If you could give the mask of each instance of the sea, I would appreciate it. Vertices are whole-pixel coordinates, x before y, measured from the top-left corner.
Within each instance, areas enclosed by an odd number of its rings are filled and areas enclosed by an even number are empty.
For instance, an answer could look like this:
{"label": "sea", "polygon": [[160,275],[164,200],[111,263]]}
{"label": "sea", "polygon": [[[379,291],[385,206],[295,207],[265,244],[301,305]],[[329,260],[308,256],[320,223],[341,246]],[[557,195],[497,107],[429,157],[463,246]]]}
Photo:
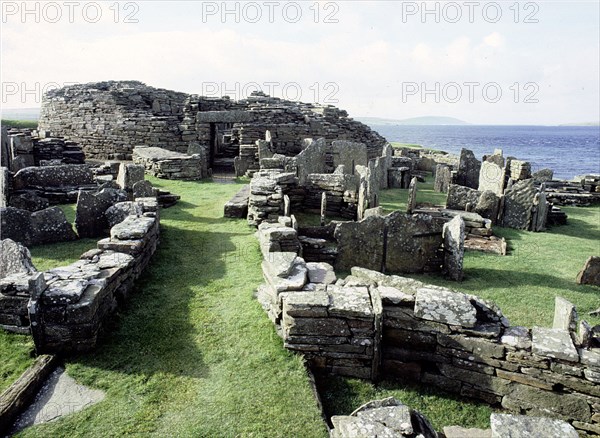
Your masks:
{"label": "sea", "polygon": [[440,150],[459,155],[462,148],[471,149],[479,160],[483,155],[490,154],[497,148],[502,149],[505,157],[512,156],[531,163],[533,172],[547,167],[554,171],[554,178],[569,180],[578,175],[591,173],[600,174],[600,126],[509,126],[459,125],[383,125],[370,124],[369,126],[385,137],[388,141],[415,144],[428,148]]}

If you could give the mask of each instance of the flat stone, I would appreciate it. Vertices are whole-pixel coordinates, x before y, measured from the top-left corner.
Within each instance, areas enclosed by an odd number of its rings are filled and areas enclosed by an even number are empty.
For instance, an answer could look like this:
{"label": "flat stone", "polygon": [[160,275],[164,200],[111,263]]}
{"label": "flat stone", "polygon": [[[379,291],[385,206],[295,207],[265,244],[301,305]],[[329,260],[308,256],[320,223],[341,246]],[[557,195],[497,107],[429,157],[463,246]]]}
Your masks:
{"label": "flat stone", "polygon": [[447,426],[442,429],[446,438],[492,438],[492,433],[491,429],[464,428],[459,426]]}
{"label": "flat stone", "polygon": [[364,410],[357,413],[357,417],[367,420],[373,423],[379,423],[391,429],[404,435],[411,435],[413,432],[413,428],[411,420],[411,409],[407,406],[404,405],[400,406],[396,406],[382,407],[375,409]]}
{"label": "flat stone", "polygon": [[502,337],[501,338],[501,342],[506,345],[521,349],[527,349],[531,348],[531,336],[528,328],[524,327],[516,326],[506,328]]}
{"label": "flat stone", "polygon": [[584,349],[579,349],[578,353],[579,352],[581,363],[588,366],[600,367],[600,349],[595,348],[590,350]]}
{"label": "flat stone", "polygon": [[381,424],[376,422],[372,422],[367,419],[347,416],[334,416],[330,419],[335,429],[332,432],[332,437],[347,438],[365,438],[369,437],[386,438],[398,438],[398,432]]}
{"label": "flat stone", "polygon": [[533,353],[543,356],[574,362],[579,362],[579,356],[571,338],[569,331],[562,329],[553,329],[537,327],[533,327],[532,332],[532,349]]}
{"label": "flat stone", "polygon": [[383,304],[394,305],[410,305],[414,304],[415,300],[415,296],[411,294],[408,294],[394,287],[384,286],[379,286],[377,289],[381,297]]}
{"label": "flat stone", "polygon": [[330,303],[330,298],[328,294],[324,292],[300,292],[286,293],[283,299],[283,312],[288,315],[294,317],[327,317],[328,315],[327,309]]}
{"label": "flat stone", "polygon": [[330,264],[323,262],[308,262],[306,264],[308,271],[308,278],[311,283],[327,284],[331,284],[337,282],[337,278],[333,268]]}
{"label": "flat stone", "polygon": [[293,269],[296,262],[297,254],[294,252],[271,252],[266,255],[265,260],[265,265],[271,274],[275,276],[283,278],[288,277]]}
{"label": "flat stone", "polygon": [[535,437],[578,438],[579,435],[573,426],[566,422],[561,420],[539,417],[532,417],[520,415],[501,414],[493,413],[490,418],[491,426],[491,434],[492,438],[531,438]]}
{"label": "flat stone", "polygon": [[136,216],[128,216],[126,219],[111,228],[110,234],[112,239],[125,240],[135,240],[144,238],[154,224],[156,220],[155,218],[143,216],[138,217]]}
{"label": "flat stone", "polygon": [[476,310],[465,294],[457,293],[447,290],[435,289],[423,287],[417,290],[414,312],[416,316],[422,319],[466,327],[474,327],[477,321],[476,314]]}
{"label": "flat stone", "polygon": [[85,290],[88,284],[88,282],[84,280],[57,280],[50,285],[43,294],[43,299],[45,303],[52,305],[57,305],[72,304],[78,302]]}
{"label": "flat stone", "polygon": [[339,316],[349,318],[353,317],[364,318],[371,318],[373,315],[373,310],[369,293],[368,288],[364,287],[342,287],[335,285],[327,285],[327,293],[330,295],[331,303],[329,307],[329,314],[333,316]]}
{"label": "flat stone", "polygon": [[51,422],[65,416],[82,410],[103,400],[105,396],[104,391],[89,388],[79,384],[65,372],[64,368],[57,368],[50,376],[37,395],[34,401],[27,409],[17,420],[11,433],[15,433],[29,426]]}

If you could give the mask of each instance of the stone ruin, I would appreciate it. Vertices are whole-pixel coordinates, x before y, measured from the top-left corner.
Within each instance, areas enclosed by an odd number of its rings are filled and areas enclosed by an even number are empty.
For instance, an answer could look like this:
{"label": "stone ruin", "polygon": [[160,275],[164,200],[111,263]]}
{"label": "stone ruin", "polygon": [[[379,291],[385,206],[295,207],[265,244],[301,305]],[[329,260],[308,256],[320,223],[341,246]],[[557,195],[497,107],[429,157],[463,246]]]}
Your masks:
{"label": "stone ruin", "polygon": [[480,429],[468,429],[456,426],[443,427],[443,434],[438,434],[427,419],[419,412],[410,408],[395,398],[390,397],[382,400],[371,401],[361,406],[347,416],[333,416],[331,420],[333,428],[330,432],[330,438],[349,438],[373,436],[382,437],[408,438],[417,437],[474,438],[523,438],[540,437],[579,438],[577,430],[566,421],[541,417],[531,417],[520,415],[493,413],[490,418],[491,428],[486,430]]}
{"label": "stone ruin", "polygon": [[155,252],[159,239],[159,225],[158,204],[155,198],[139,198],[134,202],[130,202],[129,211],[125,211],[110,229],[109,236],[98,241],[97,248],[84,253],[78,261],[70,265],[52,269],[43,273],[37,271],[31,262],[29,251],[19,243],[7,238],[0,240],[1,255],[0,260],[0,329],[23,334],[31,334],[37,354],[90,350],[94,348],[108,318],[126,299],[132,288],[134,282],[141,274]]}
{"label": "stone ruin", "polygon": [[[257,297],[282,338],[286,348],[301,353],[315,372],[375,380],[394,378],[436,387],[465,397],[478,399],[520,414],[547,416],[567,421],[582,433],[600,433],[598,422],[600,415],[600,340],[598,328],[592,328],[584,320],[577,325],[575,306],[560,297],[556,299],[553,328],[535,327],[531,329],[511,326],[497,306],[478,297],[404,277],[389,275],[362,267],[351,267],[351,275],[338,279],[333,266],[324,262],[307,262],[300,256],[297,232],[282,219],[279,223],[261,223],[258,235],[264,259],[262,265],[265,283],[258,288]],[[356,420],[335,420],[336,429],[345,421],[355,424]]]}
{"label": "stone ruin", "polygon": [[42,130],[19,129],[2,126],[1,131],[0,156],[0,166],[5,167],[13,172],[16,172],[26,167],[63,164],[84,164],[85,156],[80,146],[75,142],[67,140],[61,137],[51,136],[46,132]]}
{"label": "stone ruin", "polygon": [[[367,144],[370,158],[379,155],[386,143],[385,139],[365,125],[349,118],[347,112],[332,106],[294,102],[272,97],[256,91],[246,99],[235,101],[226,96],[221,98],[200,96],[153,88],[136,81],[111,81],[69,86],[47,92],[43,98],[39,129],[78,143],[89,158],[131,160],[134,154],[134,148],[140,145],[183,154],[198,154],[203,169],[233,171],[235,162],[236,175],[242,175],[259,169],[257,141],[265,138],[265,133],[269,131],[269,148],[274,153],[293,157],[302,150],[302,137],[324,137],[328,146],[335,140],[348,140]],[[155,172],[166,177],[177,177],[177,171],[162,170],[160,165]],[[154,154],[163,155],[167,153],[153,150]]]}

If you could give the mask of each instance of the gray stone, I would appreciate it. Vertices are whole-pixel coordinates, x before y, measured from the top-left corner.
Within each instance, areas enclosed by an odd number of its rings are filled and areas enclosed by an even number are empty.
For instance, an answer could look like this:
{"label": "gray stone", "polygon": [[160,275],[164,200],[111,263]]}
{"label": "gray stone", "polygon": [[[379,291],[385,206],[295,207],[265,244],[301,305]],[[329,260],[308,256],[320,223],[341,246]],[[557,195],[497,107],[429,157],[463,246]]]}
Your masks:
{"label": "gray stone", "polygon": [[406,293],[394,287],[386,286],[378,286],[377,289],[381,297],[382,301],[384,305],[398,305],[409,306],[414,304],[415,300],[415,296],[412,294]]}
{"label": "gray stone", "polygon": [[134,240],[143,239],[149,232],[152,227],[155,223],[156,219],[152,217],[140,216],[128,216],[125,220],[116,225],[111,228],[110,233],[111,239],[126,240]]}
{"label": "gray stone", "polygon": [[327,286],[327,292],[330,297],[329,315],[336,317],[353,318],[371,318],[373,315],[373,309],[369,292],[367,287],[343,287],[331,284]]}
{"label": "gray stone", "polygon": [[79,384],[65,372],[64,368],[59,368],[53,372],[40,390],[34,401],[17,420],[11,433],[15,433],[29,426],[51,422],[60,418],[87,408],[94,404],[98,403],[104,399],[105,395],[103,391],[89,388]]}
{"label": "gray stone", "polygon": [[372,216],[382,216],[384,215],[384,211],[382,207],[375,207],[373,208],[369,208],[364,211],[363,218],[366,218]]}
{"label": "gray stone", "polygon": [[537,327],[533,327],[532,332],[532,349],[533,353],[543,356],[574,362],[579,362],[579,356],[571,338],[569,331],[562,329],[553,329]]}
{"label": "gray stone", "polygon": [[556,296],[555,299],[555,310],[553,324],[553,329],[562,329],[574,333],[577,331],[577,314],[575,306],[564,298]]}
{"label": "gray stone", "polygon": [[448,190],[448,194],[446,204],[446,209],[454,210],[465,211],[468,204],[475,206],[478,204],[481,193],[477,190],[455,184],[451,184]]}
{"label": "gray stone", "polygon": [[600,286],[600,256],[590,256],[586,261],[583,268],[578,274],[576,280],[578,284],[588,284],[598,286]]}
{"label": "gray stone", "polygon": [[504,197],[504,206],[501,224],[506,227],[525,230],[529,230],[531,226],[533,204],[537,191],[531,178],[527,180],[519,181],[513,184],[512,188],[506,190]]}
{"label": "gray stone", "polygon": [[327,146],[324,138],[318,138],[320,139],[310,141],[309,145],[299,153],[296,157],[297,174],[300,186],[304,185],[309,174],[322,174],[326,173],[326,166],[325,155]]}
{"label": "gray stone", "polygon": [[95,184],[93,173],[88,165],[61,165],[59,166],[29,167],[17,172],[14,177],[14,190],[22,190],[36,188],[76,187]]}
{"label": "gray stone", "polygon": [[127,201],[123,202],[118,202],[107,209],[105,213],[109,228],[111,228],[117,224],[121,222],[131,215],[139,216],[143,214],[143,209],[142,204],[136,201]]}
{"label": "gray stone", "polygon": [[[488,161],[489,159],[485,161],[481,165],[478,189],[481,192],[489,190],[499,196],[503,195],[504,189],[505,170],[503,166],[498,164],[498,162]],[[500,155],[500,158],[503,163],[503,159]],[[498,157],[497,155],[491,157]]]}
{"label": "gray stone", "polygon": [[507,327],[501,339],[501,342],[506,345],[520,349],[527,349],[531,348],[531,336],[528,328],[524,327],[517,326]]}
{"label": "gray stone", "polygon": [[480,215],[484,218],[490,219],[492,223],[496,223],[498,216],[500,204],[500,199],[493,191],[487,190],[482,192],[480,196],[475,205],[474,212]]}
{"label": "gray stone", "polygon": [[439,192],[446,193],[452,181],[451,171],[448,165],[441,164],[436,165],[435,177],[434,186],[434,191]]}
{"label": "gray stone", "polygon": [[338,165],[343,165],[346,172],[352,175],[355,173],[355,167],[359,165],[364,166],[368,166],[368,156],[366,144],[343,140],[336,140],[332,142],[331,148],[333,159],[333,165],[335,169]]}
{"label": "gray stone", "polygon": [[[0,167],[0,207],[6,207],[9,198],[10,192],[10,175],[9,171],[7,167]],[[2,127],[3,131],[6,128]]]}
{"label": "gray stone", "polygon": [[144,166],[135,164],[121,163],[119,169],[116,182],[123,190],[132,191],[133,189],[133,185],[138,182],[144,180]]}
{"label": "gray stone", "polygon": [[540,171],[534,172],[532,176],[535,182],[538,183],[548,182],[553,180],[553,170],[549,169],[541,169]]}
{"label": "gray stone", "polygon": [[133,195],[133,199],[151,197],[156,197],[156,191],[150,182],[145,180],[134,182],[132,186]]}
{"label": "gray stone", "polygon": [[0,207],[0,222],[1,238],[5,239],[8,238],[27,246],[35,244],[35,236],[34,236],[31,224],[31,213],[28,211],[19,209],[12,207]]}
{"label": "gray stone", "polygon": [[417,204],[417,179],[415,176],[411,181],[408,190],[408,198],[407,203],[406,212],[410,214],[416,208]]}
{"label": "gray stone", "polygon": [[444,270],[450,279],[457,281],[461,281],[463,278],[463,263],[464,251],[465,229],[465,224],[463,220],[460,216],[456,216],[450,221],[444,224],[443,228],[444,250]]}
{"label": "gray stone", "polygon": [[9,239],[2,239],[0,242],[0,279],[11,274],[22,273],[31,274],[37,271],[31,260],[31,255],[28,249],[19,243]]}
{"label": "gray stone", "polygon": [[285,278],[290,275],[296,263],[297,254],[294,252],[281,252],[270,252],[265,257],[265,262],[264,266],[266,266],[270,274],[277,277]]}
{"label": "gray stone", "polygon": [[[442,225],[429,215],[421,214],[410,215],[397,211],[387,215],[384,219],[387,232],[386,237],[385,271],[392,273],[418,273],[426,271],[441,270],[441,263],[438,252],[442,245]],[[372,269],[381,270],[375,265],[364,265],[356,262],[355,265]],[[374,229],[366,235],[374,239],[379,237]],[[361,252],[366,249],[361,245],[357,245],[353,248],[362,248]]]}
{"label": "gray stone", "polygon": [[416,316],[422,319],[454,325],[466,327],[474,327],[477,321],[476,310],[471,303],[466,295],[448,290],[427,288],[425,287],[417,290],[414,312]]}
{"label": "gray stone", "polygon": [[43,244],[61,242],[76,240],[77,236],[73,229],[72,225],[68,222],[64,213],[58,206],[45,209],[31,213],[31,222],[32,232],[34,236],[35,244]]}
{"label": "gray stone", "polygon": [[365,438],[369,437],[388,438],[396,438],[399,436],[397,431],[387,427],[380,423],[372,422],[367,419],[347,416],[332,416],[331,419],[334,428],[331,434],[332,438]]}
{"label": "gray stone", "polygon": [[18,194],[14,194],[10,197],[9,206],[33,212],[47,208],[50,206],[48,199],[40,196],[34,191],[26,191]]}
{"label": "gray stone", "polygon": [[[373,216],[358,222],[345,222],[338,224],[334,232],[334,236],[338,244],[338,253],[336,259],[335,266],[336,270],[346,271],[350,270],[353,266],[358,266],[381,271],[383,267],[384,247],[384,234],[385,218],[377,216]],[[356,248],[360,248],[359,252]]]}
{"label": "gray stone", "polygon": [[458,426],[447,426],[442,429],[446,438],[491,438],[492,434],[491,429],[465,428]]}
{"label": "gray stone", "polygon": [[461,151],[457,173],[456,178],[456,184],[474,189],[477,189],[479,185],[479,178],[481,163],[475,156],[471,150],[462,148]]}
{"label": "gray stone", "polygon": [[123,191],[106,188],[96,193],[92,192],[80,191],[78,196],[76,212],[75,226],[80,237],[96,237],[108,234],[109,226],[108,221],[105,214],[109,207],[119,202],[123,202],[127,200],[127,195]]}
{"label": "gray stone", "polygon": [[310,283],[327,284],[331,284],[336,282],[337,278],[333,268],[330,264],[323,262],[307,262],[306,266],[308,270],[308,278]]}
{"label": "gray stone", "polygon": [[492,438],[531,438],[538,437],[577,438],[580,436],[572,425],[564,421],[555,419],[539,417],[531,417],[520,415],[501,414],[493,413],[490,418]]}
{"label": "gray stone", "polygon": [[379,423],[403,435],[413,435],[413,428],[411,418],[411,411],[409,407],[404,405],[399,406],[394,406],[382,407],[375,409],[362,410],[356,413],[357,417],[367,420],[373,423]]}
{"label": "gray stone", "polygon": [[330,297],[326,292],[322,291],[323,292],[294,292],[282,294],[283,309],[283,313],[293,317],[300,317],[323,318],[328,317],[327,309],[330,302]]}

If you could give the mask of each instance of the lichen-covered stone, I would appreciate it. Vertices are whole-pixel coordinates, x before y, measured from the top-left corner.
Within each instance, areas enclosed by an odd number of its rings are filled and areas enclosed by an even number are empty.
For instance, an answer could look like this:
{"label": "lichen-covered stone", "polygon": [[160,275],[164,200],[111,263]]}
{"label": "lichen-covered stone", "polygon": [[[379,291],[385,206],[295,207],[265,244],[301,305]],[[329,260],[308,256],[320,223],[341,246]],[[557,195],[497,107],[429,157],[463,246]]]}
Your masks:
{"label": "lichen-covered stone", "polygon": [[577,284],[589,284],[591,285],[600,286],[600,256],[590,256],[587,260],[583,268],[577,276]]}
{"label": "lichen-covered stone", "polygon": [[24,246],[10,239],[2,239],[0,242],[0,279],[10,274],[23,273],[30,274],[37,271],[31,260],[31,255],[28,249]]}
{"label": "lichen-covered stone", "polygon": [[466,295],[448,290],[435,289],[423,287],[417,290],[414,312],[417,317],[428,320],[437,322],[466,327],[472,327],[477,323],[476,310],[470,302]]}
{"label": "lichen-covered stone", "polygon": [[535,437],[578,438],[579,436],[575,428],[565,421],[540,417],[531,417],[519,415],[501,414],[493,413],[490,418],[492,438],[530,438]]}
{"label": "lichen-covered stone", "polygon": [[536,354],[543,356],[574,362],[579,362],[579,356],[573,342],[570,334],[568,330],[560,329],[553,329],[538,327],[533,327],[532,332],[532,351]]}

